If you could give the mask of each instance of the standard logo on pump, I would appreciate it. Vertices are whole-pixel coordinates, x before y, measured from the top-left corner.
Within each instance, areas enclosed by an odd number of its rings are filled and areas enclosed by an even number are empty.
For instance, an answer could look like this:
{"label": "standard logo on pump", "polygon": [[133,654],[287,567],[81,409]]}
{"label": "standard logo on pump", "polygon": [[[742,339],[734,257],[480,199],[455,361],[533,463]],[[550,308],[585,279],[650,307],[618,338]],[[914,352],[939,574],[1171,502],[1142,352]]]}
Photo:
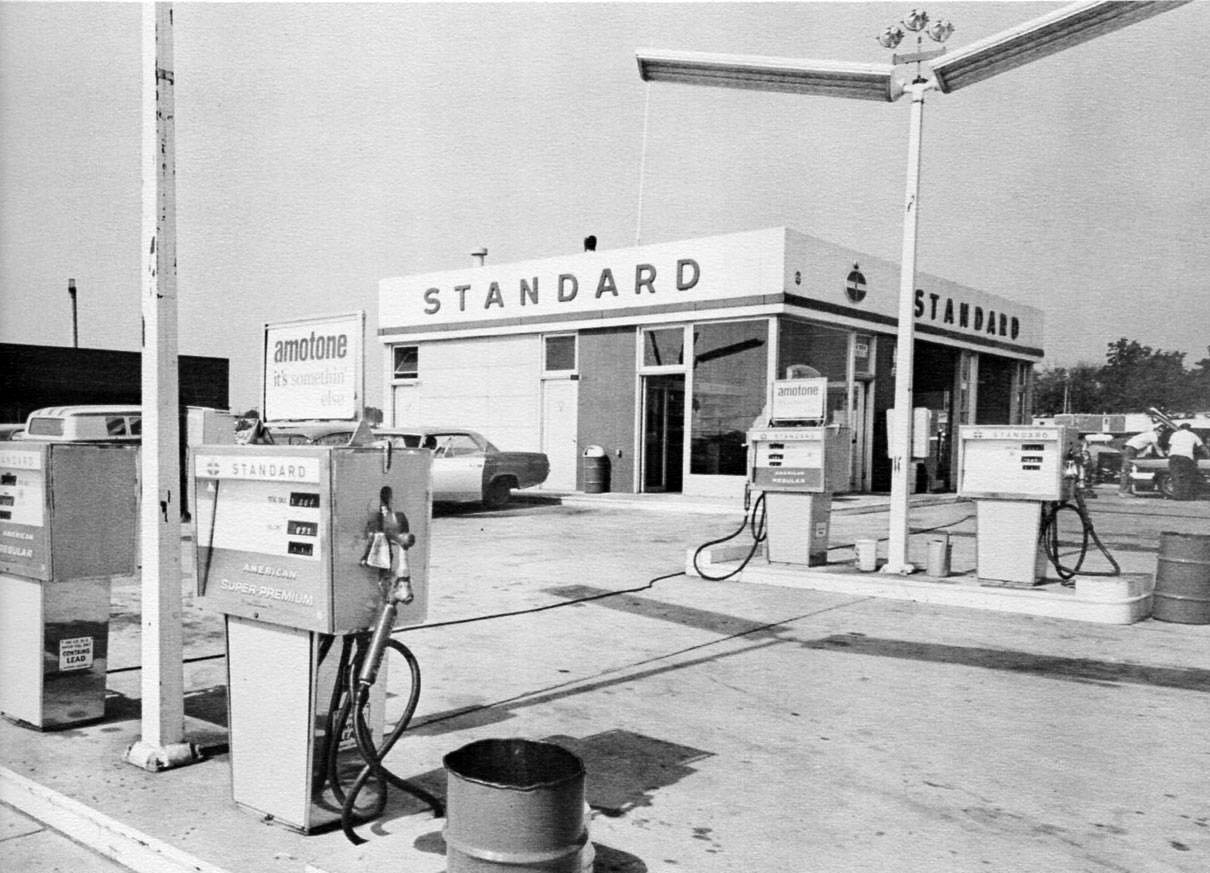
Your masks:
{"label": "standard logo on pump", "polygon": [[281,456],[261,457],[199,454],[195,458],[195,475],[201,478],[311,482],[320,482],[320,462],[318,457]]}

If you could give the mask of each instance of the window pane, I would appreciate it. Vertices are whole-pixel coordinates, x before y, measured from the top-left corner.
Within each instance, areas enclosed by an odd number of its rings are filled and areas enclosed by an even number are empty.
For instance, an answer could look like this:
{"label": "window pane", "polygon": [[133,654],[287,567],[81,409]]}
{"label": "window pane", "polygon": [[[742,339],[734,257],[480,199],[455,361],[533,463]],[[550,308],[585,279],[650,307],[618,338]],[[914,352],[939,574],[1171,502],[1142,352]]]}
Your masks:
{"label": "window pane", "polygon": [[573,371],[576,367],[576,337],[572,335],[545,337],[545,357],[544,368],[546,372],[557,371]]}
{"label": "window pane", "polygon": [[761,321],[711,325],[700,325],[695,328],[690,472],[698,474],[746,475],[746,434],[763,408],[766,398],[767,344],[767,322]]}
{"label": "window pane", "polygon": [[61,436],[63,433],[63,422],[60,418],[38,417],[33,419],[28,423],[27,434],[31,436]]}
{"label": "window pane", "polygon": [[418,346],[395,346],[394,351],[394,379],[416,379],[418,374]]}
{"label": "window pane", "polygon": [[682,328],[666,328],[644,331],[644,366],[659,366],[682,365],[684,361],[684,332]]}
{"label": "window pane", "polygon": [[823,376],[834,382],[846,381],[848,377],[848,362],[849,332],[802,322],[782,320],[780,324],[780,337],[777,374],[779,379],[787,378],[787,368],[796,365],[805,365],[813,367]]}

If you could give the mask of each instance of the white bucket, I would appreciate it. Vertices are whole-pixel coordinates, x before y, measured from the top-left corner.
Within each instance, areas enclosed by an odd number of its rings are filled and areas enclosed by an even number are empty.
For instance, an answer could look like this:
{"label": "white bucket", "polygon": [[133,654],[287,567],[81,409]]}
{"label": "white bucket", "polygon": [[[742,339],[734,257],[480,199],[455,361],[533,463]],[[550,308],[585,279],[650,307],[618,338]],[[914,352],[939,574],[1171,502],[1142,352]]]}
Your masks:
{"label": "white bucket", "polygon": [[877,540],[873,539],[857,539],[855,544],[857,559],[857,567],[860,571],[867,572],[874,572],[877,568]]}

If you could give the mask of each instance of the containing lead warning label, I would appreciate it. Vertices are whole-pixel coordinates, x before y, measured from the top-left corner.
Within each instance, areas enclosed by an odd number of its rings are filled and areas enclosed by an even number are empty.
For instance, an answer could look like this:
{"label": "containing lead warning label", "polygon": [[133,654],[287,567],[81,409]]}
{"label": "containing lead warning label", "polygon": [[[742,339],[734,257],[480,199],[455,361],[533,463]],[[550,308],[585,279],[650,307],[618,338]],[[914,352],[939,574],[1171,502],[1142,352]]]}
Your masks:
{"label": "containing lead warning label", "polygon": [[59,671],[64,672],[74,670],[89,669],[93,666],[94,654],[94,638],[90,636],[61,639],[59,643]]}

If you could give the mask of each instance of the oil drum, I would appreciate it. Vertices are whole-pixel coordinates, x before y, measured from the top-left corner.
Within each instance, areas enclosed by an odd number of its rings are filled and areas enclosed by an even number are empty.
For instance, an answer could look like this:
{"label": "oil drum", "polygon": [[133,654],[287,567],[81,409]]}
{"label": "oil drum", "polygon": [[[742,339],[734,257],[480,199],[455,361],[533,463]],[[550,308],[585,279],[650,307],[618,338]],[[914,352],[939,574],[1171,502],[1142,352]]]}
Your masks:
{"label": "oil drum", "polygon": [[1153,598],[1152,617],[1162,621],[1190,624],[1210,624],[1210,535],[1169,532],[1161,532]]}
{"label": "oil drum", "polygon": [[447,773],[447,823],[444,835],[449,873],[486,873],[493,870],[514,873],[580,873],[591,866],[592,849],[587,830],[584,765],[578,756],[555,744],[521,739],[487,739],[473,742],[444,756]]}

